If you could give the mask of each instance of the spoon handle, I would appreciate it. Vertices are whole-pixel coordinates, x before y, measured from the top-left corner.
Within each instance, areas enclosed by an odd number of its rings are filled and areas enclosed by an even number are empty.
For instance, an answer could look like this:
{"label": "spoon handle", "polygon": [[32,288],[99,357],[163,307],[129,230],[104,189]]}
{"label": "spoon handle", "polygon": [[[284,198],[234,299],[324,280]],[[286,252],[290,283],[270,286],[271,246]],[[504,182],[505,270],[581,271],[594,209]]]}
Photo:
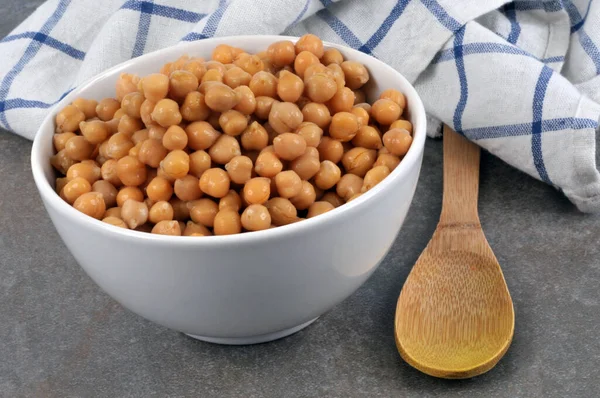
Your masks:
{"label": "spoon handle", "polygon": [[478,197],[480,154],[480,148],[445,125],[443,137],[444,167],[443,188],[443,201],[439,227],[456,226],[465,226],[470,224],[479,225],[479,220],[477,207]]}

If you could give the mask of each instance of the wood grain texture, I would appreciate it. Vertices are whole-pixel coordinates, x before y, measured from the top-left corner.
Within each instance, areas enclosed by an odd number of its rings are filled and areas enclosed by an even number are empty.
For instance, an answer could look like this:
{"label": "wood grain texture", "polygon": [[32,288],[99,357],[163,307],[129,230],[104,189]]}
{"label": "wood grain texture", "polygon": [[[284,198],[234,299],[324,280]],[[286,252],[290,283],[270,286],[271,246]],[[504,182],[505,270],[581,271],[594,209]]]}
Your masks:
{"label": "wood grain texture", "polygon": [[445,126],[444,133],[444,195],[440,221],[431,240],[417,261],[405,283],[398,301],[395,320],[395,334],[397,347],[403,359],[412,366],[429,375],[444,378],[468,378],[484,373],[493,367],[507,351],[514,333],[514,312],[511,298],[499,264],[486,239],[480,224],[477,209],[480,149]]}

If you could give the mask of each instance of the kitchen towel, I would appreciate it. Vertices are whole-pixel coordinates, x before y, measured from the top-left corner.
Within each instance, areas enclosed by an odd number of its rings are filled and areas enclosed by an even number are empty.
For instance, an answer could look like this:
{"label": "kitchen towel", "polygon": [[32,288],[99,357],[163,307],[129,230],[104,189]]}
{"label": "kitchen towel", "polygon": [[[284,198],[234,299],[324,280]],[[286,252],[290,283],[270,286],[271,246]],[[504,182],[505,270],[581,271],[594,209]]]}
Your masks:
{"label": "kitchen towel", "polygon": [[561,190],[583,212],[600,212],[600,176],[596,164],[596,148],[600,103],[600,0],[301,0],[48,0],[0,43],[0,126],[30,139],[49,110],[64,94],[82,82],[110,67],[131,58],[184,41],[200,40],[215,36],[250,34],[282,34],[298,36],[308,32],[316,34],[324,40],[343,44],[375,56],[397,69],[415,85],[427,108],[430,123],[428,134],[439,135],[442,121],[511,165]]}

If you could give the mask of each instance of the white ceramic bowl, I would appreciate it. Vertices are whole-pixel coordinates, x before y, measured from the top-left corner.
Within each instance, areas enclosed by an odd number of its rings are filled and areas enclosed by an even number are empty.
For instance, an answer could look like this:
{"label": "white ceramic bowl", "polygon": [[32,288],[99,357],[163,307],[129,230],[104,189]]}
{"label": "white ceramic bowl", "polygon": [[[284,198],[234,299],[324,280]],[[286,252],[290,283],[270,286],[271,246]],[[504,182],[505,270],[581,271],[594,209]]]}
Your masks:
{"label": "white ceramic bowl", "polygon": [[48,159],[53,153],[52,139],[55,113],[77,97],[99,99],[113,96],[115,83],[120,73],[130,72],[142,75],[156,72],[164,63],[172,61],[183,54],[208,57],[215,46],[222,43],[238,46],[250,52],[263,51],[273,42],[284,39],[298,40],[279,36],[240,36],[210,39],[183,44],[139,57],[112,68],[71,92],[49,114],[40,127],[32,148],[32,172],[43,202],[60,236],[77,261],[99,286],[125,307],[147,319],[206,341],[228,344],[248,344],[269,341],[298,331],[356,291],[374,271],[387,253],[402,225],[413,197],[421,166],[425,139],[426,119],[423,105],[413,86],[391,67],[368,55],[342,46],[326,43],[327,46],[338,48],[346,58],[364,63],[370,72],[371,79],[366,93],[371,101],[385,88],[395,88],[406,94],[415,139],[403,161],[383,182],[354,201],[318,217],[278,228],[230,236],[215,236],[203,238],[163,236],[121,229],[91,218],[75,210],[58,196],[53,189],[55,175]]}

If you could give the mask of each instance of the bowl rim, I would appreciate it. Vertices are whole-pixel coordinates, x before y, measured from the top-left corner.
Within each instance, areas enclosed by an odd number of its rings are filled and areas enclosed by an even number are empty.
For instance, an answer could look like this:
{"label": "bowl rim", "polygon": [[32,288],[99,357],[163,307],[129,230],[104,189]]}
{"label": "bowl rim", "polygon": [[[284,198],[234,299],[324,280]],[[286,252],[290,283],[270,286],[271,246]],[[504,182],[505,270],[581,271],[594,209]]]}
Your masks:
{"label": "bowl rim", "polygon": [[352,201],[321,215],[295,223],[259,231],[247,232],[239,234],[201,237],[160,235],[117,227],[86,215],[76,210],[58,195],[45,176],[43,162],[45,157],[42,151],[43,141],[52,139],[54,132],[54,118],[57,110],[71,102],[81,93],[97,83],[105,77],[138,63],[152,63],[152,59],[159,58],[163,53],[178,49],[182,53],[198,51],[198,45],[202,48],[213,48],[219,44],[227,44],[255,42],[274,42],[284,40],[297,41],[300,37],[272,35],[240,35],[211,38],[190,42],[181,42],[175,45],[154,51],[118,64],[98,74],[75,88],[48,111],[35,136],[31,152],[31,167],[35,183],[46,205],[51,206],[70,222],[96,229],[99,233],[161,245],[192,247],[219,246],[237,244],[249,244],[260,241],[308,232],[317,229],[322,225],[351,215],[372,204],[376,199],[389,192],[392,186],[406,178],[410,169],[414,167],[424,149],[426,134],[426,116],[423,103],[414,86],[399,72],[387,64],[372,56],[346,46],[324,41],[324,46],[337,49],[352,59],[362,63],[366,60],[394,74],[404,87],[403,93],[407,98],[413,118],[413,141],[409,150],[400,163],[388,176],[373,188]]}

